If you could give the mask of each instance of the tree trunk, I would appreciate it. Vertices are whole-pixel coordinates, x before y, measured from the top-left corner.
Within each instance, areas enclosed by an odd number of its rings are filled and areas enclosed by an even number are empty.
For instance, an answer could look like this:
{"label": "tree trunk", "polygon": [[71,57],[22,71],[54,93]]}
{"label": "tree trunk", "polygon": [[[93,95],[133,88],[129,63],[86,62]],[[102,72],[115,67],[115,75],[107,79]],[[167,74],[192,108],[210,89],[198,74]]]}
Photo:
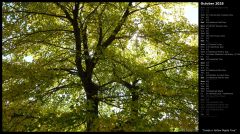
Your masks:
{"label": "tree trunk", "polygon": [[122,85],[123,84],[126,88],[127,87],[131,93],[131,103],[130,101],[131,114],[130,112],[131,118],[125,123],[128,127],[129,125],[134,128],[136,125],[138,117],[139,105],[139,101],[138,103],[139,98],[138,89],[139,89],[137,85],[136,87],[136,85],[139,80],[138,79],[134,81],[133,80],[133,84],[131,84],[123,80],[120,81]]}
{"label": "tree trunk", "polygon": [[131,92],[132,96],[132,105],[131,110],[132,118],[133,116],[135,120],[138,116],[138,102],[139,96],[136,91],[136,89],[131,89],[134,91]]}
{"label": "tree trunk", "polygon": [[98,117],[98,102],[99,104],[98,95],[98,90],[97,86],[93,83],[92,84],[86,85],[85,88],[87,99],[87,127],[86,131],[88,132],[96,130],[95,129],[94,123],[95,121]]}
{"label": "tree trunk", "polygon": [[138,102],[139,96],[137,92],[136,91],[137,89],[136,88],[132,88],[131,91],[132,98],[131,103],[131,112],[132,122],[133,124],[131,125],[135,125],[136,119],[138,119],[138,110],[139,106]]}

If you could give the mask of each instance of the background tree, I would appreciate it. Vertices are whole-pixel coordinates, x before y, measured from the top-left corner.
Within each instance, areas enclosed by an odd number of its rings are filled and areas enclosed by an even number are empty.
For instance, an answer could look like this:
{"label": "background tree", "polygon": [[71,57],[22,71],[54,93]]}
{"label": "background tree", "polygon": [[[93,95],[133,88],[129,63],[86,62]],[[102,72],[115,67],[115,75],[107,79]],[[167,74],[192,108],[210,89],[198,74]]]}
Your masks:
{"label": "background tree", "polygon": [[[93,3],[76,2],[64,3],[42,3],[36,2],[32,3],[17,2],[13,3],[3,3],[2,25],[3,29],[2,45],[3,59],[3,95],[2,99],[3,111],[3,131],[196,131],[197,123],[197,49],[197,25],[190,24],[184,16],[181,8],[190,3],[149,3],[135,2],[107,3],[103,2]],[[26,57],[32,57],[34,61],[28,62]]]}

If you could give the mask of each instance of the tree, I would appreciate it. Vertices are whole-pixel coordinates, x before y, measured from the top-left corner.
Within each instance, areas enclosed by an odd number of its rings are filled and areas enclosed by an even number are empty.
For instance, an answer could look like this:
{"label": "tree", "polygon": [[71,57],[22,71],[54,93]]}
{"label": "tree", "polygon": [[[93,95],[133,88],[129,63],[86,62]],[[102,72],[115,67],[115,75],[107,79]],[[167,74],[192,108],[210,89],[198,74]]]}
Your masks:
{"label": "tree", "polygon": [[[171,131],[175,129],[182,131],[196,131],[197,122],[197,25],[190,24],[183,14],[171,9],[183,6],[188,3],[150,3],[134,2],[111,3],[99,2],[95,3],[73,2],[67,3],[55,2],[41,3],[37,2],[31,3],[18,2],[12,3],[5,2],[3,6],[2,26],[3,30],[3,43],[2,47],[3,57],[3,96],[2,100],[3,110],[3,131],[121,131]],[[168,21],[167,14],[163,9],[172,11],[173,21]],[[27,56],[34,57],[32,62],[25,61]]]}

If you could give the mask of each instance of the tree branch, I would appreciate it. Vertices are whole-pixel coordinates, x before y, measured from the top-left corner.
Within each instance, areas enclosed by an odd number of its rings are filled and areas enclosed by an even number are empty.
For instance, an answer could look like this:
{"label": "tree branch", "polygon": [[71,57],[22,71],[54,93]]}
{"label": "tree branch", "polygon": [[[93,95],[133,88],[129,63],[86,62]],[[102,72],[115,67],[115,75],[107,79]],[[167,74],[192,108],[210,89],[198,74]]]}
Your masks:
{"label": "tree branch", "polygon": [[47,42],[43,40],[44,41],[36,41],[34,42],[39,43],[46,44],[47,45],[56,47],[67,50],[76,51],[74,49],[65,47],[62,47],[55,44],[53,44],[49,42]]}
{"label": "tree branch", "polygon": [[83,42],[84,54],[85,60],[86,70],[91,69],[91,68],[93,64],[91,60],[91,58],[89,54],[88,42],[87,33],[87,26],[85,26],[82,32],[82,38]]}
{"label": "tree branch", "polygon": [[118,98],[131,96],[133,95],[120,95],[118,96],[109,96],[100,98],[98,99],[102,100],[110,98]]}
{"label": "tree branch", "polygon": [[184,62],[191,62],[195,64],[199,63],[196,61],[188,60],[184,60],[176,58],[174,58],[172,59],[178,60]]}
{"label": "tree branch", "polygon": [[45,92],[43,95],[44,96],[48,94],[50,95],[55,92],[59,91],[60,89],[67,88],[73,88],[77,86],[78,86],[80,85],[75,83],[72,83],[68,84],[60,86],[55,87]]}
{"label": "tree branch", "polygon": [[[133,13],[141,10],[146,9],[152,6],[158,5],[160,4],[154,4],[152,5],[148,4],[147,6],[134,10],[130,12],[130,14],[134,14]],[[137,5],[140,4],[139,2]]]}
{"label": "tree branch", "polygon": [[97,80],[99,85],[101,85],[100,80],[96,74],[96,73],[93,72],[93,73]]}
{"label": "tree branch", "polygon": [[121,79],[119,82],[120,83],[129,89],[135,88],[134,87],[134,86],[127,82]]}
{"label": "tree branch", "polygon": [[47,30],[39,30],[34,32],[22,34],[18,35],[20,36],[16,36],[6,39],[7,40],[3,41],[3,44],[9,41],[9,40],[13,40],[12,39],[24,36],[27,37],[35,34],[49,32],[69,32],[73,33],[74,32],[70,30],[58,29],[51,29]]}
{"label": "tree branch", "polygon": [[157,70],[156,73],[158,72],[165,71],[177,68],[191,66],[189,65],[194,65],[192,64],[184,64],[186,65],[182,65],[168,68]]}
{"label": "tree branch", "polygon": [[174,58],[182,53],[182,50],[181,52],[168,59],[164,60],[161,62],[151,66],[147,67],[148,69],[159,65],[164,63],[172,59],[174,59]]}
{"label": "tree branch", "polygon": [[73,19],[65,8],[64,6],[57,2],[58,3],[54,3],[63,10],[67,18],[71,23],[73,27],[74,31],[74,34],[76,46],[76,51],[75,62],[78,69],[78,75],[82,78],[86,77],[85,76],[85,72],[83,70],[82,65],[81,61],[82,63],[81,50],[81,41],[82,43],[81,38],[80,29],[78,25],[78,14],[79,2],[75,3],[75,7],[73,11]]}
{"label": "tree branch", "polygon": [[58,2],[54,3],[59,7],[61,8],[61,9],[65,14],[67,19],[72,23],[73,23],[73,19],[72,18],[68,12],[63,5],[62,5]]}
{"label": "tree branch", "polygon": [[[108,38],[106,38],[108,39],[101,44],[99,41],[98,44],[96,48],[96,50],[94,54],[95,56],[94,55],[93,59],[95,65],[99,59],[99,56],[103,53],[103,49],[104,50],[114,41],[117,34],[120,30],[122,26],[125,22],[127,18],[129,15],[129,7],[132,6],[132,2],[129,2],[128,6],[125,11],[123,15],[115,28],[112,33]],[[102,40],[100,41],[102,42]]]}
{"label": "tree branch", "polygon": [[79,2],[75,2],[75,4],[73,12],[73,18],[78,18],[78,14],[79,8],[80,3]]}
{"label": "tree branch", "polygon": [[122,17],[113,31],[109,38],[104,42],[103,42],[102,46],[104,47],[102,48],[106,48],[112,43],[113,39],[114,41],[117,34],[120,30],[122,26],[126,20],[129,15],[130,15],[129,11],[129,7],[132,6],[132,2],[129,2],[128,6],[124,13]]}
{"label": "tree branch", "polygon": [[83,24],[86,24],[88,20],[91,16],[93,14],[97,11],[98,7],[102,4],[100,3],[92,10],[94,11],[92,11],[88,14],[84,20]]}
{"label": "tree branch", "polygon": [[19,117],[32,118],[34,119],[39,118],[31,115],[26,115],[15,113],[13,113],[12,117],[15,118],[15,117]]}
{"label": "tree branch", "polygon": [[111,81],[110,81],[101,85],[100,88],[104,87],[115,82],[117,82],[113,80]]}
{"label": "tree branch", "polygon": [[27,11],[19,10],[15,10],[17,11],[3,11],[3,13],[20,13],[33,14],[39,14],[49,16],[61,18],[67,18],[65,16],[53,14],[41,12]]}
{"label": "tree branch", "polygon": [[77,70],[69,68],[49,68],[51,69],[47,69],[50,70],[61,71],[65,71],[69,73],[69,74],[76,75],[77,75]]}
{"label": "tree branch", "polygon": [[110,105],[114,107],[120,108],[121,109],[125,109],[125,108],[118,106],[115,105],[107,102],[107,101],[100,100],[100,102],[102,102],[108,105]]}
{"label": "tree branch", "polygon": [[[97,46],[99,46],[102,44],[102,41],[104,37],[103,35],[102,22],[102,15],[105,9],[106,5],[105,5],[102,10],[100,14],[99,16],[98,14],[98,28],[99,26],[98,30],[99,29],[98,31],[99,33],[98,32],[99,36]],[[97,48],[98,48],[99,47],[97,47]]]}

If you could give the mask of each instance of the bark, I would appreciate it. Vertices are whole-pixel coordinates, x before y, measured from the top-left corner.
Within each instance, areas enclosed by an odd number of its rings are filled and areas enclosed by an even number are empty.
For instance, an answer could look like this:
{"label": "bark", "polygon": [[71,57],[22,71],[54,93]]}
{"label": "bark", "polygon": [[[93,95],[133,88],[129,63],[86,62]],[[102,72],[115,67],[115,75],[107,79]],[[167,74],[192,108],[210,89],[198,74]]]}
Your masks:
{"label": "bark", "polygon": [[131,91],[132,98],[131,113],[131,117],[133,118],[133,122],[135,122],[135,121],[138,117],[138,110],[139,106],[138,102],[139,96],[136,90],[138,90],[136,88],[132,88]]}
{"label": "bark", "polygon": [[137,85],[136,87],[136,83],[140,80],[136,80],[131,84],[123,80],[121,80],[120,83],[124,85],[124,86],[128,88],[131,93],[131,104],[130,102],[131,106],[130,104],[131,112],[131,116],[130,120],[128,120],[126,124],[130,125],[134,127],[137,121],[136,120],[138,119],[139,109],[139,104],[138,102],[139,98],[138,89],[139,89]]}
{"label": "bark", "polygon": [[84,83],[84,87],[87,97],[87,118],[88,116],[87,123],[87,127],[86,131],[88,132],[90,131],[94,131],[95,129],[94,123],[98,117],[98,105],[99,101],[97,95],[98,97],[98,86],[95,84],[91,82],[92,83],[90,83],[86,85]]}

